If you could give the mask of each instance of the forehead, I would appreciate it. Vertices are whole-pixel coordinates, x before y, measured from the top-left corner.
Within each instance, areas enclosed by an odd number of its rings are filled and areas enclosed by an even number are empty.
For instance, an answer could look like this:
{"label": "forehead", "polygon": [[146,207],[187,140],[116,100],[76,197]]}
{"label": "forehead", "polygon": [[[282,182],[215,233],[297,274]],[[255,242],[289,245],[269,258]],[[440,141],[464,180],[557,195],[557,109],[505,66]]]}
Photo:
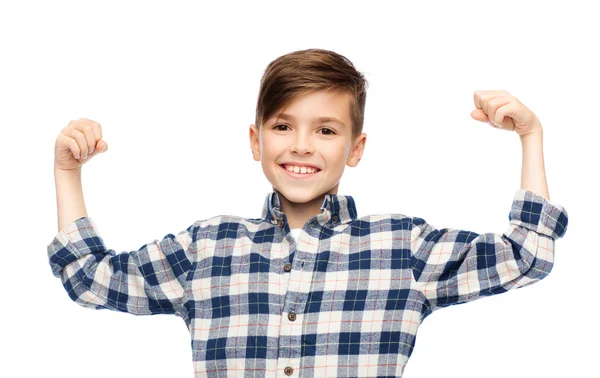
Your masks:
{"label": "forehead", "polygon": [[[288,105],[281,109],[272,116],[269,120],[277,120],[282,113],[288,115],[287,119],[294,120],[301,122],[324,121],[320,118],[337,118],[345,125],[350,125],[350,104],[351,96],[348,92],[340,93],[335,93],[331,91],[316,91],[301,95],[293,99]],[[284,119],[280,116],[279,119]]]}

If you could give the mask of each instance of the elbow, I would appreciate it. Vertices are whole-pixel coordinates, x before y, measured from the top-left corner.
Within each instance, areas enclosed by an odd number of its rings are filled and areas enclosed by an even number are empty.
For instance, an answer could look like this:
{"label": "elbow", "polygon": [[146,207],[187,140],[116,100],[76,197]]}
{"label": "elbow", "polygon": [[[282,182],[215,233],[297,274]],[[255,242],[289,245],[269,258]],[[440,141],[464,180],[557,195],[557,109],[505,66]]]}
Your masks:
{"label": "elbow", "polygon": [[85,308],[100,309],[106,308],[106,302],[98,293],[94,293],[86,282],[83,271],[79,267],[78,263],[72,263],[57,272],[61,280],[62,284],[70,299],[77,304]]}
{"label": "elbow", "polygon": [[538,281],[548,276],[552,270],[554,263],[553,259],[539,258],[541,257],[536,256],[533,261],[530,267],[524,275],[530,279]]}
{"label": "elbow", "polygon": [[554,266],[554,239],[548,236],[529,231],[525,240],[521,240],[517,242],[510,240],[515,256],[519,256],[524,263],[519,267],[521,268],[520,277],[514,282],[520,287],[528,286],[545,278],[550,274]]}

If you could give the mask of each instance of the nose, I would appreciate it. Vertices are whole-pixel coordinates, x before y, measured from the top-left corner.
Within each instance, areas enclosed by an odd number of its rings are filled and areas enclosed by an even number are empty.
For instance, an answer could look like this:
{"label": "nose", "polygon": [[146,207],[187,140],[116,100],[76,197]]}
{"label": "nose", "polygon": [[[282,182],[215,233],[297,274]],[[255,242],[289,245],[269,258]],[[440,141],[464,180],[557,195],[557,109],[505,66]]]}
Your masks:
{"label": "nose", "polygon": [[307,133],[301,132],[296,132],[292,142],[290,146],[290,151],[295,152],[302,155],[307,154],[311,154],[313,151],[313,149],[310,137]]}

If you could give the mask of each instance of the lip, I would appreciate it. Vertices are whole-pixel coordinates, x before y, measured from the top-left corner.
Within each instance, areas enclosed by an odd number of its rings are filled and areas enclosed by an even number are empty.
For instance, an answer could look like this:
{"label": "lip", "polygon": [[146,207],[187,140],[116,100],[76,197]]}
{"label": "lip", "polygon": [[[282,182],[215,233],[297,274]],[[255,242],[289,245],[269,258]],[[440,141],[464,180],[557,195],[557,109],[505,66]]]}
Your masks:
{"label": "lip", "polygon": [[310,174],[304,173],[306,174],[296,173],[289,171],[283,166],[285,163],[284,164],[280,164],[279,167],[290,177],[297,179],[309,179],[317,175],[320,171]]}
{"label": "lip", "polygon": [[289,162],[285,162],[280,164],[281,165],[290,165],[302,167],[308,167],[320,170],[320,168],[319,167],[308,164],[298,162],[294,162],[290,161]]}

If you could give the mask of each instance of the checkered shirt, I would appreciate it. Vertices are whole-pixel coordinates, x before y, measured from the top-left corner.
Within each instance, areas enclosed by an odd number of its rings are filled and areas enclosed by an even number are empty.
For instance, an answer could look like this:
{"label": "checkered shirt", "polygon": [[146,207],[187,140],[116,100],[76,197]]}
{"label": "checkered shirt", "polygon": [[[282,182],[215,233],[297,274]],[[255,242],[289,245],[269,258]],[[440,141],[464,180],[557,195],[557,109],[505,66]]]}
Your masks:
{"label": "checkered shirt", "polygon": [[93,220],[88,217],[78,218],[57,234],[47,248],[50,266],[74,302],[85,307],[126,312],[136,315],[173,314],[183,319],[190,333],[195,377],[401,377],[414,346],[419,325],[435,310],[531,285],[549,275],[554,263],[554,242],[566,233],[568,215],[564,208],[530,191],[516,190],[505,233],[479,233],[449,228],[437,229],[421,218],[397,214],[372,215],[358,218],[354,199],[349,195],[326,194],[320,212],[303,225],[297,241],[292,237],[286,215],[281,211],[279,194],[270,191],[265,198],[261,219],[222,215],[198,221],[176,235],[170,233],[131,252],[107,249]]}

